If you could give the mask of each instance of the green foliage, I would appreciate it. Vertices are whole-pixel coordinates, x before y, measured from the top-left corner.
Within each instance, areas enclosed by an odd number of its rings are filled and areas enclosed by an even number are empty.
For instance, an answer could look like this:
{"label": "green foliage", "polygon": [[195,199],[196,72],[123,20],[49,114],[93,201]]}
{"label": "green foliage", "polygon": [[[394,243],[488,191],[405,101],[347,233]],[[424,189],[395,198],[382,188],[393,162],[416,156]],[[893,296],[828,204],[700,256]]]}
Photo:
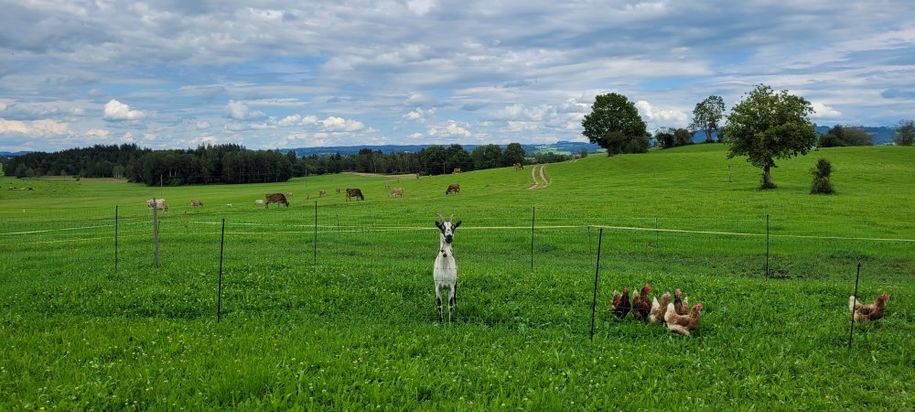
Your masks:
{"label": "green foliage", "polygon": [[582,122],[584,128],[583,135],[588,137],[589,141],[606,149],[609,156],[622,153],[642,153],[647,151],[649,133],[634,104],[625,96],[615,93],[610,93],[596,96],[591,113],[587,114]]}
{"label": "green foliage", "polygon": [[724,115],[725,105],[722,97],[713,95],[708,97],[704,100],[696,104],[693,113],[693,119],[690,127],[697,130],[704,130],[706,134],[706,143],[714,142],[713,137],[713,133],[719,129],[720,122]]}
{"label": "green foliage", "polygon": [[894,140],[897,145],[904,146],[912,146],[915,142],[915,121],[911,120],[904,120],[899,122],[899,126],[897,127],[895,140]]}
{"label": "green foliage", "polygon": [[509,143],[506,148],[502,155],[501,166],[511,166],[517,163],[523,163],[525,156],[525,152],[522,145],[519,143]]}
{"label": "green foliage", "polygon": [[815,166],[810,172],[813,176],[813,180],[810,193],[813,194],[832,194],[834,191],[830,179],[832,171],[832,164],[826,159],[821,158],[817,162]]}
{"label": "green foliage", "polygon": [[820,136],[818,146],[823,147],[858,146],[868,146],[873,145],[873,137],[864,130],[860,128],[850,127],[839,125],[835,125],[826,133]]}
{"label": "green foliage", "polygon": [[732,109],[724,130],[730,144],[728,158],[746,155],[750,164],[763,169],[762,189],[768,189],[776,187],[771,179],[771,168],[776,167],[775,159],[785,159],[805,154],[816,144],[816,134],[814,125],[807,118],[813,111],[811,104],[804,98],[792,95],[786,91],[776,92],[770,87],[765,85],[758,85],[755,89],[747,94],[745,98]]}
{"label": "green foliage", "polygon": [[683,146],[692,144],[692,135],[687,129],[680,128],[673,130],[666,128],[661,128],[656,133],[654,137],[658,145],[662,148],[667,148]]}
{"label": "green foliage", "polygon": [[473,163],[475,169],[484,169],[493,168],[498,166],[502,157],[502,150],[499,145],[490,144],[478,146],[472,151],[471,156]]}

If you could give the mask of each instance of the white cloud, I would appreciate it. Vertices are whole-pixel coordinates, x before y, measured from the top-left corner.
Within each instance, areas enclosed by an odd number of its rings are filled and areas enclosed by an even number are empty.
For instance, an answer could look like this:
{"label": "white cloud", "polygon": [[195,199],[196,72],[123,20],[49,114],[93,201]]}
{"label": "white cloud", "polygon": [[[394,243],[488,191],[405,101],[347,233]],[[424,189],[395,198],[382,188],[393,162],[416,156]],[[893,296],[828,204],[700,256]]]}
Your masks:
{"label": "white cloud", "polygon": [[402,117],[405,119],[420,122],[425,122],[429,117],[435,113],[436,109],[434,108],[424,109],[417,107],[417,108],[409,112]]}
{"label": "white cloud", "polygon": [[24,121],[0,119],[0,134],[4,134],[8,133],[15,134],[20,134],[34,136],[45,136],[69,134],[70,131],[68,123],[48,119],[29,121]]}
{"label": "white cloud", "polygon": [[93,138],[97,138],[102,139],[106,138],[110,135],[110,131],[109,131],[105,129],[101,129],[93,128],[94,129],[90,129],[84,134],[88,137]]}
{"label": "white cloud", "polygon": [[145,118],[145,113],[138,110],[131,110],[129,106],[115,99],[111,99],[104,107],[104,112],[103,119],[111,121],[134,120]]}
{"label": "white cloud", "polygon": [[199,130],[206,129],[210,127],[210,123],[208,121],[204,120],[200,121],[197,121],[195,127]]}
{"label": "white cloud", "polygon": [[345,119],[340,117],[330,116],[320,122],[323,131],[357,131],[364,128],[364,124],[358,121]]}
{"label": "white cloud", "polygon": [[229,117],[236,120],[244,120],[261,118],[266,115],[260,111],[251,111],[249,107],[242,101],[230,100],[226,107],[226,111]]}
{"label": "white cloud", "polygon": [[466,138],[474,136],[469,130],[455,120],[449,120],[443,125],[430,125],[427,129],[428,135],[435,137],[461,137]]}
{"label": "white cloud", "polygon": [[812,106],[815,112],[809,117],[816,118],[836,118],[841,116],[841,112],[821,102],[812,102]]}
{"label": "white cloud", "polygon": [[643,100],[639,100],[634,104],[642,116],[645,118],[646,122],[658,127],[686,127],[690,121],[688,116],[682,111],[674,109],[665,109],[654,107],[648,102]]}
{"label": "white cloud", "polygon": [[428,13],[435,5],[435,0],[407,0],[407,8],[412,12],[417,15],[424,15]]}
{"label": "white cloud", "polygon": [[307,115],[303,116],[298,114],[294,114],[285,117],[276,124],[281,127],[298,126],[306,126],[313,125],[318,122],[318,118],[313,115]]}

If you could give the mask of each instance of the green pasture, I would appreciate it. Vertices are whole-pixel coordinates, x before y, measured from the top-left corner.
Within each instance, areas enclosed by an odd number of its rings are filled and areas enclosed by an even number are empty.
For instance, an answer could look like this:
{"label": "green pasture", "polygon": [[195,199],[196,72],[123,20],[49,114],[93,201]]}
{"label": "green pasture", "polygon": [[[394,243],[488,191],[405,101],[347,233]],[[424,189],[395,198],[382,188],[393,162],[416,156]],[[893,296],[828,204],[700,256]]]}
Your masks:
{"label": "green pasture", "polygon": [[[150,187],[113,180],[58,178],[0,180],[0,410],[73,409],[483,410],[736,409],[911,409],[915,403],[915,216],[915,150],[907,147],[832,148],[782,162],[772,173],[778,190],[759,191],[760,172],[741,159],[726,160],[724,145],[710,144],[608,158],[604,154],[544,167],[550,185],[532,190],[531,166],[418,178],[347,175],[316,176],[269,184]],[[607,310],[612,290],[637,287],[651,280],[656,295],[678,287],[706,307],[699,330],[690,338],[673,335],[664,327],[611,318]],[[458,315],[452,324],[437,323],[431,273],[439,238],[433,224],[437,212],[464,221],[454,238],[459,270]],[[849,316],[847,305],[858,262],[861,266],[860,296],[869,301],[883,291],[889,292],[888,315],[877,323],[855,326],[854,347],[848,350]],[[821,156],[833,162],[836,196],[809,195],[810,169]],[[152,218],[144,202],[151,197],[165,198],[171,209],[160,216],[161,268],[153,264]],[[222,322],[216,323],[216,295],[221,220],[226,222]],[[603,230],[595,337],[588,337],[598,241]],[[253,202],[271,192],[292,192],[291,207],[256,207]],[[361,187],[367,200],[347,202],[336,188]],[[115,206],[118,210],[118,271],[114,269]],[[387,186],[405,188],[405,198],[389,198]],[[445,196],[448,183],[460,183],[460,194]],[[770,276],[766,277],[767,217]],[[203,200],[204,208],[191,208],[191,199]],[[532,207],[536,215],[531,243]]]}

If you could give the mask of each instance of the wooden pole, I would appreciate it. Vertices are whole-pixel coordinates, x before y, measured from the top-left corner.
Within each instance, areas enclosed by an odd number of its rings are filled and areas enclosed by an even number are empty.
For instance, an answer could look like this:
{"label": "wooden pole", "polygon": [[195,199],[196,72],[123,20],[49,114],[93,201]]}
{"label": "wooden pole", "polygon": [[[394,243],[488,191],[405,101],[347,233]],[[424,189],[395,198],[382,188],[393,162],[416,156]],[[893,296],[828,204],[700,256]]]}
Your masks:
{"label": "wooden pole", "polygon": [[224,246],[225,223],[225,219],[223,217],[222,221],[219,262],[218,279],[217,311],[217,322],[221,322],[221,300],[223,277],[223,268]]}
{"label": "wooden pole", "polygon": [[530,259],[530,263],[531,271],[535,270],[534,269],[534,245],[535,223],[535,206],[532,206],[531,229],[531,238]]}
{"label": "wooden pole", "polygon": [[602,236],[603,228],[599,228],[599,232],[597,254],[594,281],[594,285],[592,303],[591,325],[590,330],[590,339],[593,340],[595,324],[596,303],[597,297],[597,292],[599,275],[601,254],[602,242]]}
{"label": "wooden pole", "polygon": [[659,237],[660,233],[659,228],[659,219],[657,216],[655,219],[656,226],[655,224],[656,232],[656,242],[655,244],[656,250],[659,246]]}
{"label": "wooden pole", "polygon": [[[848,348],[851,349],[852,345],[853,334],[854,328],[854,317],[855,309],[853,304],[850,309],[851,313],[850,328],[848,344]],[[857,303],[858,293],[858,289],[860,274],[861,263],[859,261],[857,267],[857,271],[854,292],[854,302]]]}

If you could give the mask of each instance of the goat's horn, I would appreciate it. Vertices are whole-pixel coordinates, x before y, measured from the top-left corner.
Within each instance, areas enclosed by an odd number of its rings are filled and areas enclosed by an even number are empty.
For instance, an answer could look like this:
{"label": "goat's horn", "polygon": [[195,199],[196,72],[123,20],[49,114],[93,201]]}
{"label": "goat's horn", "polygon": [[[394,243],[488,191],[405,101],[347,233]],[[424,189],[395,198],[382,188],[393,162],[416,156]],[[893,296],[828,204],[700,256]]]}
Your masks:
{"label": "goat's horn", "polygon": [[439,218],[441,222],[445,222],[446,221],[444,217],[439,213],[436,213],[436,214]]}
{"label": "goat's horn", "polygon": [[452,215],[450,216],[448,221],[453,221],[454,214],[450,214]]}

